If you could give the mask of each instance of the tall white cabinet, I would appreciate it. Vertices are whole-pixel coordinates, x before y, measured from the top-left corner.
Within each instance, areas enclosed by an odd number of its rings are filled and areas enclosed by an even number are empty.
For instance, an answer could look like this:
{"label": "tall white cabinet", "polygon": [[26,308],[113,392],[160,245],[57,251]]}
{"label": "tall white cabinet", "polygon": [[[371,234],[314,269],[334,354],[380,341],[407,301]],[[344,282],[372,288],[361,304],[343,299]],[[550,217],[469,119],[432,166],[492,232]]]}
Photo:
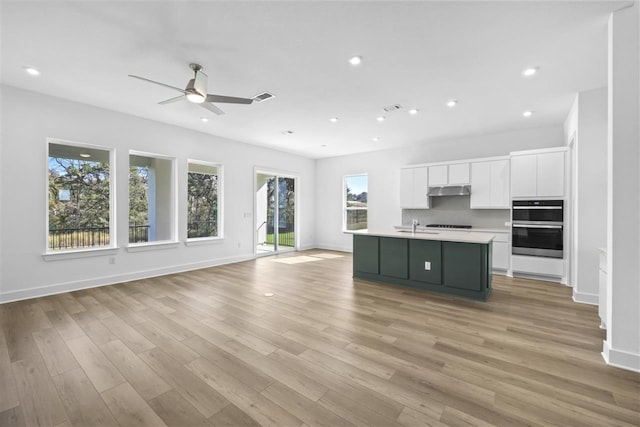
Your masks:
{"label": "tall white cabinet", "polygon": [[400,202],[401,208],[408,209],[424,209],[429,208],[429,199],[426,195],[428,191],[428,169],[425,165],[420,167],[414,167],[404,168],[400,170]]}

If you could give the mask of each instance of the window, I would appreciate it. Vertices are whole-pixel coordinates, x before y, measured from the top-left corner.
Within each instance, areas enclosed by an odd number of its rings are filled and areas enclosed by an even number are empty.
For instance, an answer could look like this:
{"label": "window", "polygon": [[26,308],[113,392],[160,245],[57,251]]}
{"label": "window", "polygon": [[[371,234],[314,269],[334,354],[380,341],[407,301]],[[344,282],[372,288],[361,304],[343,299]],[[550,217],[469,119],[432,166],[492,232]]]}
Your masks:
{"label": "window", "polygon": [[129,244],[174,240],[175,233],[174,184],[174,160],[153,155],[131,152],[129,158]]}
{"label": "window", "polygon": [[345,176],[344,181],[344,203],[343,226],[344,230],[354,230],[367,229],[367,209],[368,187],[368,177],[365,173],[361,175],[355,175]]}
{"label": "window", "polygon": [[115,246],[112,230],[112,184],[110,174],[111,153],[109,149],[93,146],[52,140],[48,142],[48,229],[47,252]]}
{"label": "window", "polygon": [[221,220],[220,216],[221,208],[221,172],[222,166],[217,164],[188,160],[187,196],[187,238],[221,237]]}

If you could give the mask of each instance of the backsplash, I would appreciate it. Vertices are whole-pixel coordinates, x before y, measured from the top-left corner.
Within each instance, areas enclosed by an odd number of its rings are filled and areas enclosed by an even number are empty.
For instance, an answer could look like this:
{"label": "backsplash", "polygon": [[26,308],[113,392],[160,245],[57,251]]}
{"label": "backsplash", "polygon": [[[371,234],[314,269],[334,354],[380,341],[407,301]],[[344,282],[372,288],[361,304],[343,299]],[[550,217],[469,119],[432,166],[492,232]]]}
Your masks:
{"label": "backsplash", "polygon": [[448,196],[444,197],[431,197],[431,209],[402,209],[402,225],[411,225],[413,219],[417,219],[421,226],[428,224],[444,224],[471,225],[475,228],[501,229],[505,228],[505,222],[510,221],[510,210],[506,209],[470,209],[470,196]]}

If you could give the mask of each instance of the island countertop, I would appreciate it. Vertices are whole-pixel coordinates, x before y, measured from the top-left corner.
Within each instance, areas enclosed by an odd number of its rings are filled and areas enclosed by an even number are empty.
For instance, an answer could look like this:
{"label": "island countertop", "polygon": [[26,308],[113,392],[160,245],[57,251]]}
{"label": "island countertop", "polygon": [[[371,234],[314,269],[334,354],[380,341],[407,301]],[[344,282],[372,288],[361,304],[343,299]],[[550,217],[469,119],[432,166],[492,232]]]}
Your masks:
{"label": "island countertop", "polygon": [[495,235],[490,233],[467,231],[459,231],[451,232],[443,230],[442,231],[426,230],[420,230],[413,234],[410,230],[384,229],[370,229],[366,230],[358,230],[349,232],[355,235],[363,235],[383,237],[390,237],[410,239],[443,241],[467,243],[487,244],[493,241]]}

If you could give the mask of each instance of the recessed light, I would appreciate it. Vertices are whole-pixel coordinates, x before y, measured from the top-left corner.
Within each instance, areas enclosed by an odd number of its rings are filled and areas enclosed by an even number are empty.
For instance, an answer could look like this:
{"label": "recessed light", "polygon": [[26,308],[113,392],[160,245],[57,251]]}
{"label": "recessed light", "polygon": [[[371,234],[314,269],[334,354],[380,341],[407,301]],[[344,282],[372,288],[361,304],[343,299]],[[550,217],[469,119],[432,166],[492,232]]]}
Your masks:
{"label": "recessed light", "polygon": [[321,147],[327,147],[327,145],[326,144],[322,144]]}
{"label": "recessed light", "polygon": [[206,117],[201,117],[200,119],[201,121],[206,123],[207,122],[210,120]]}
{"label": "recessed light", "polygon": [[452,108],[456,106],[458,102],[457,100],[453,99],[451,100],[450,100],[446,103],[447,107]]}
{"label": "recessed light", "polygon": [[539,68],[540,67],[531,67],[526,69],[522,72],[522,76],[529,77],[533,76],[538,72]]}
{"label": "recessed light", "polygon": [[532,116],[534,112],[533,110],[526,110],[528,111],[524,111],[523,114],[524,117],[528,118]]}
{"label": "recessed light", "polygon": [[380,116],[375,119],[380,122],[381,122],[387,119],[386,118],[385,116]]}
{"label": "recessed light", "polygon": [[83,158],[89,158],[92,156],[88,153],[80,153],[79,156]]}
{"label": "recessed light", "polygon": [[339,120],[338,117],[333,117],[329,119],[331,121],[329,122],[335,123]]}
{"label": "recessed light", "polygon": [[352,65],[356,66],[362,63],[362,56],[354,56],[349,59],[349,63]]}
{"label": "recessed light", "polygon": [[292,135],[294,132],[291,130],[284,130],[286,131],[282,131],[282,134],[286,135],[289,136],[287,135]]}
{"label": "recessed light", "polygon": [[416,115],[419,111],[419,110],[414,108],[412,109],[411,109],[407,112],[411,115]]}
{"label": "recessed light", "polygon": [[40,71],[35,68],[31,67],[26,67],[24,68],[26,73],[33,76],[37,76],[40,75]]}
{"label": "recessed light", "polygon": [[380,140],[380,138],[378,137],[374,137],[373,136],[372,141],[377,142],[381,141]]}

